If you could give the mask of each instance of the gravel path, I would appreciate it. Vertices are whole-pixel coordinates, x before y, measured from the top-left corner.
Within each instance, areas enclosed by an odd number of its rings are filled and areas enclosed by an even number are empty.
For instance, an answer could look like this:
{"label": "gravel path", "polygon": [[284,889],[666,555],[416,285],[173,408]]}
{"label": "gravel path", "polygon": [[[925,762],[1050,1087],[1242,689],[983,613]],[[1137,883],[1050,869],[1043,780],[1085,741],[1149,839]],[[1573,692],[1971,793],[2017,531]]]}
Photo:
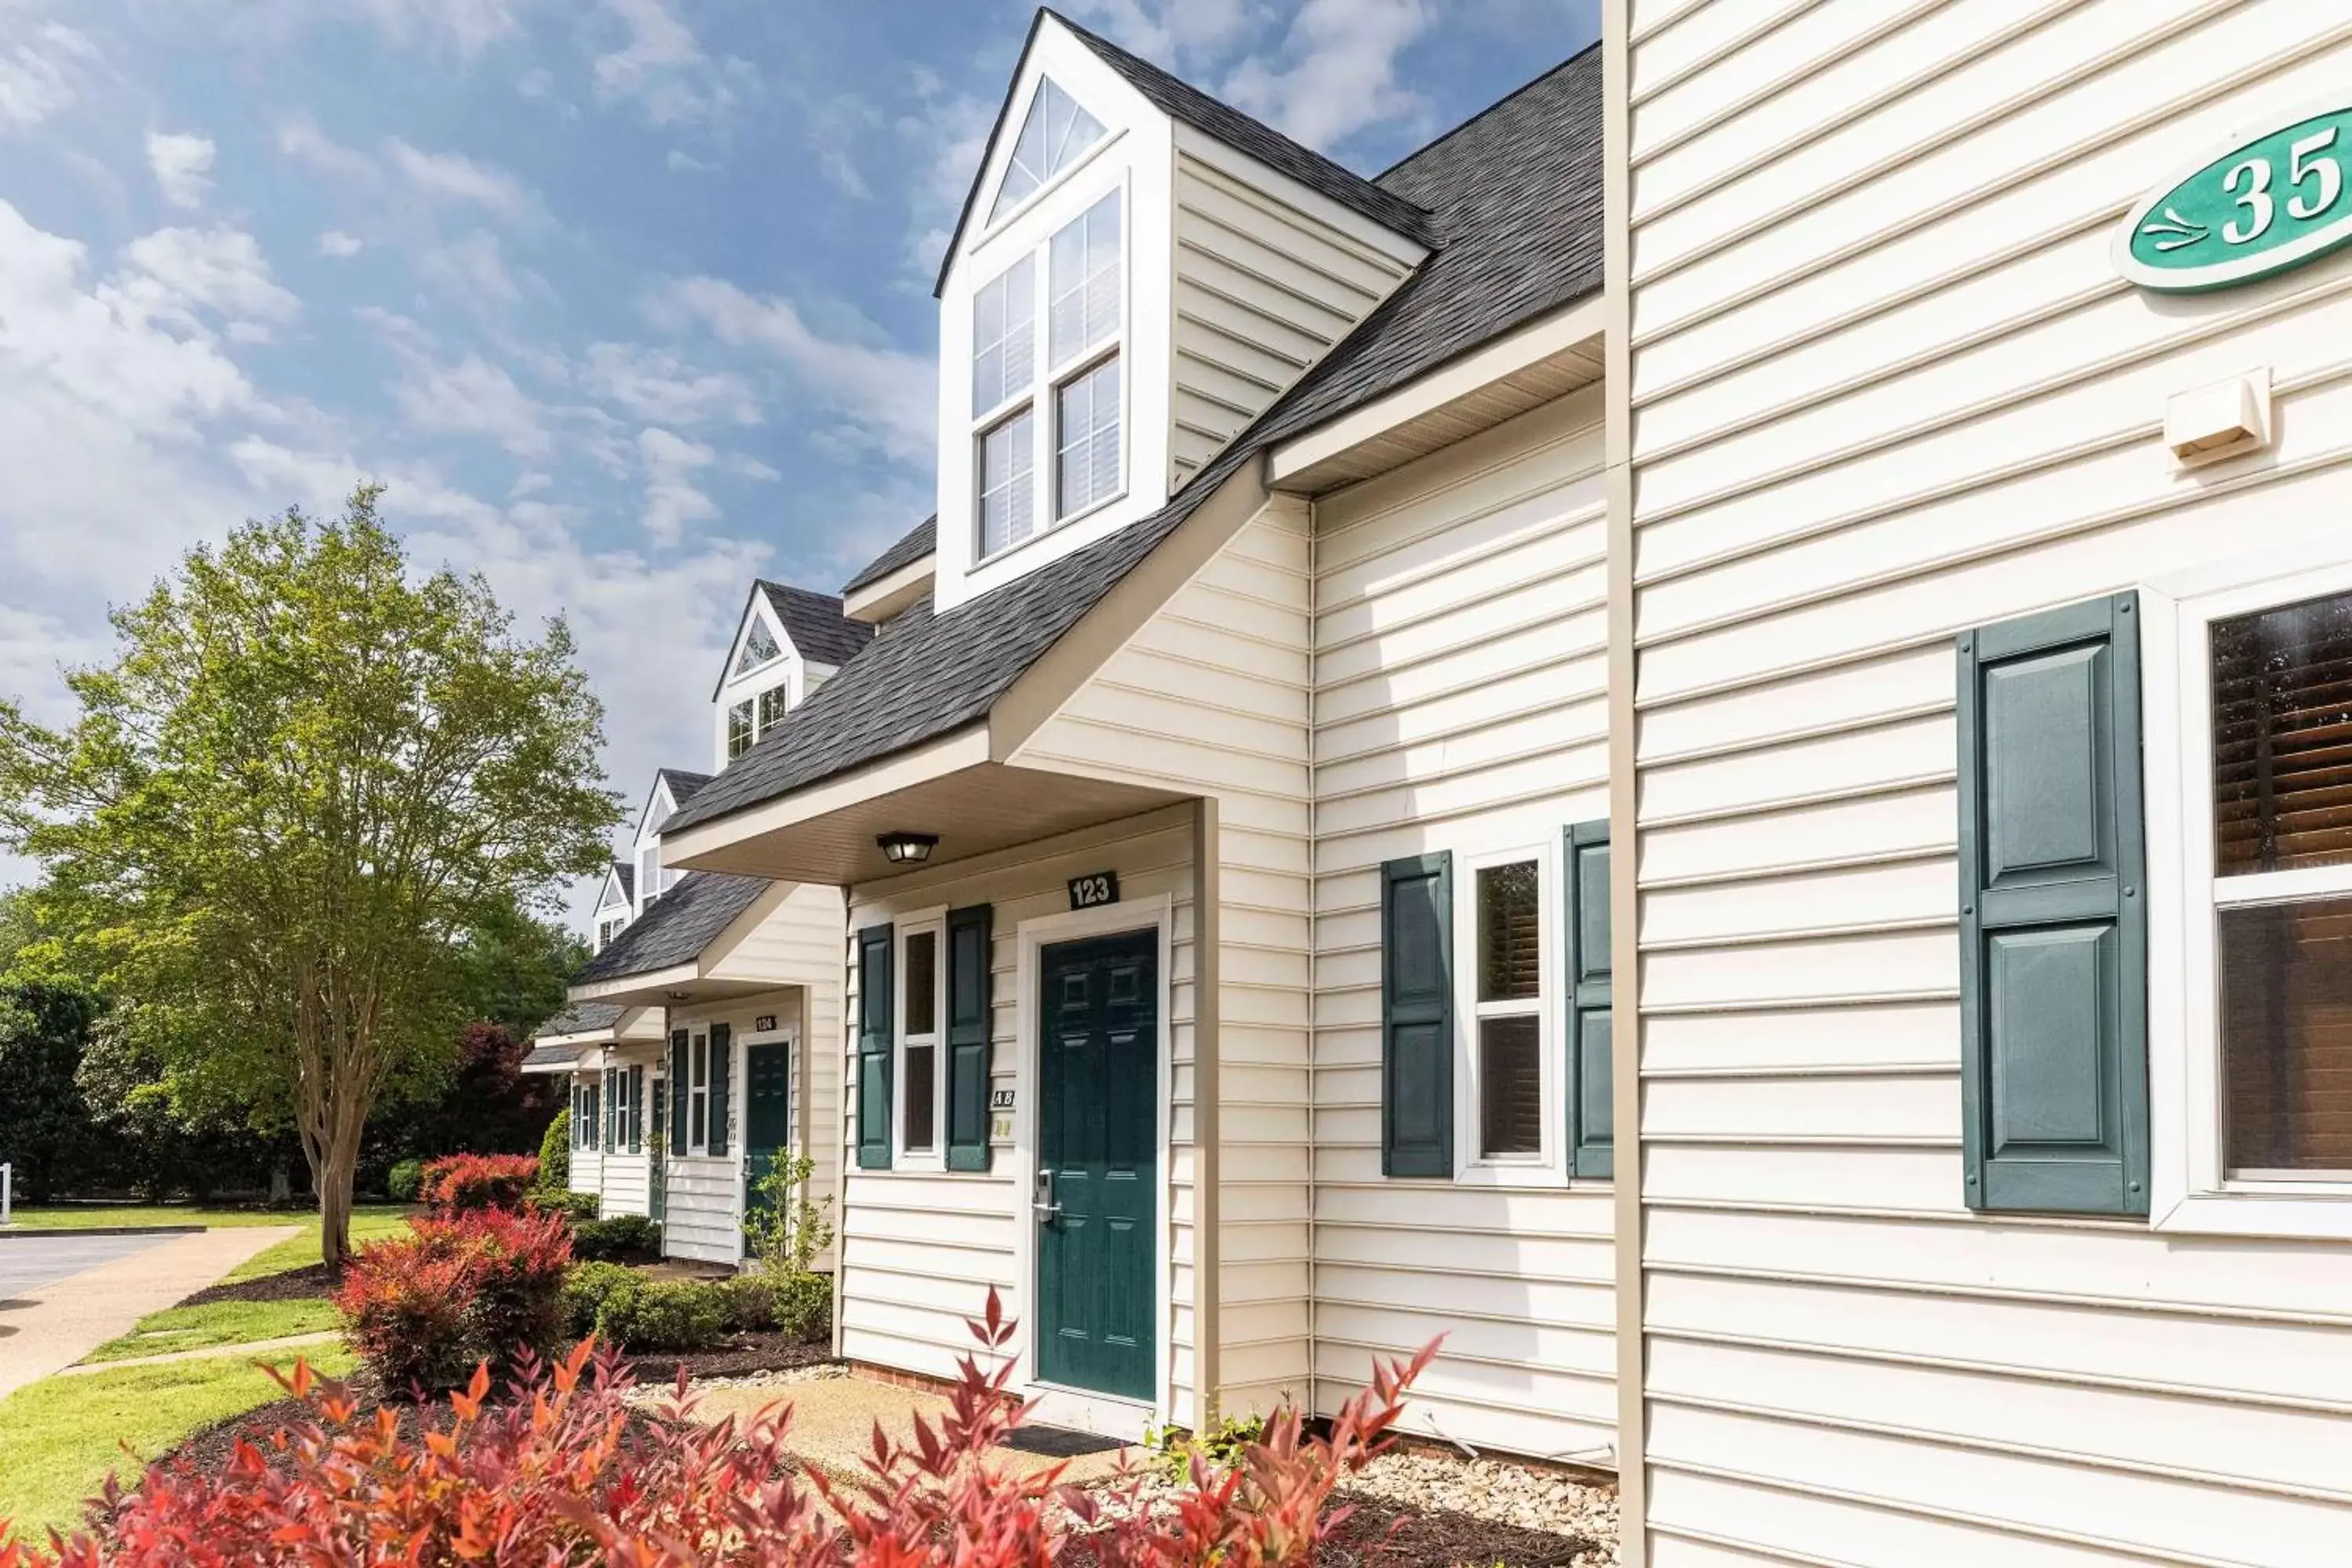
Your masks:
{"label": "gravel path", "polygon": [[1500,1524],[1582,1538],[1598,1545],[1573,1559],[1576,1568],[1604,1568],[1614,1563],[1618,1531],[1617,1496],[1612,1489],[1583,1485],[1553,1472],[1488,1459],[1473,1460],[1430,1453],[1392,1451],[1375,1459],[1348,1483],[1346,1490],[1408,1507],[1441,1509]]}

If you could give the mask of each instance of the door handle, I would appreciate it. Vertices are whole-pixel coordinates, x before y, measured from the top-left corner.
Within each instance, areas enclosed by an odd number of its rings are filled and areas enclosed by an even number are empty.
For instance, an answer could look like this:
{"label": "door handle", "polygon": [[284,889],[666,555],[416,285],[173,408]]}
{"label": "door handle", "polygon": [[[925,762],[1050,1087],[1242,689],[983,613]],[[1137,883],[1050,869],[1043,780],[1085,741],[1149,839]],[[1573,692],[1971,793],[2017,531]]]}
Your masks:
{"label": "door handle", "polygon": [[1055,1198],[1054,1175],[1050,1170],[1040,1170],[1036,1174],[1033,1208],[1043,1222],[1052,1223],[1061,1214],[1061,1205]]}

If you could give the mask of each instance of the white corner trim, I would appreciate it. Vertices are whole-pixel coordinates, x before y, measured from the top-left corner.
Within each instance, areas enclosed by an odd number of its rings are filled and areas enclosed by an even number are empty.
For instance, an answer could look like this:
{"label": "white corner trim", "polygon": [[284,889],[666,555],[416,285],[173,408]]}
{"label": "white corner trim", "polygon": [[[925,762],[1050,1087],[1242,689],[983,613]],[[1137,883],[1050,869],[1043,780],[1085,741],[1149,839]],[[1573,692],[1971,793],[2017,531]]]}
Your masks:
{"label": "white corner trim", "polygon": [[1601,335],[1605,328],[1606,304],[1598,291],[1513,331],[1415,379],[1404,386],[1274,447],[1268,458],[1268,482],[1274,486],[1494,383]]}
{"label": "white corner trim", "polygon": [[1172,1233],[1171,1164],[1173,898],[1166,893],[1096,909],[1024,920],[1016,927],[1015,1007],[1017,1089],[1010,1171],[1015,1181],[1014,1278],[1023,1295],[1014,1344],[1017,1381],[1028,1395],[1049,1398],[1065,1421],[1111,1422],[1124,1436],[1127,1427],[1116,1418],[1121,1410],[1145,1415],[1145,1407],[1133,1400],[1042,1384],[1036,1377],[1037,1245],[1033,1203],[1037,1166],[1037,1114],[1042,1016],[1037,998],[1042,948],[1049,944],[1149,929],[1157,931],[1158,1011],[1156,1109],[1158,1171],[1155,1184],[1155,1395],[1148,1415],[1164,1424],[1172,1411],[1171,1277]]}

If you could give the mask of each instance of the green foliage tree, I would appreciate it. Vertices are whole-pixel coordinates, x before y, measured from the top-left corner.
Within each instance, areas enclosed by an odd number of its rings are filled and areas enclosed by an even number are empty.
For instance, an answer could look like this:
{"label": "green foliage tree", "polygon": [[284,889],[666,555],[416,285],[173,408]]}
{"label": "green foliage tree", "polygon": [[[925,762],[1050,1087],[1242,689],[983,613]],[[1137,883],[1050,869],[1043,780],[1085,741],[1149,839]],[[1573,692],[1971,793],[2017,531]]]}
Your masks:
{"label": "green foliage tree", "polygon": [[0,705],[0,840],[44,863],[48,880],[33,897],[38,917],[102,990],[152,1016],[150,1036],[180,1076],[292,1121],[321,1205],[323,1260],[338,1268],[347,1251],[353,1176],[369,1113],[407,1070],[446,1058],[463,1019],[465,939],[503,908],[551,909],[556,880],[601,869],[621,809],[597,763],[602,717],[561,618],[527,640],[479,576],[412,574],[400,544],[376,519],[377,489],[359,489],[340,519],[320,521],[297,511],[237,527],[219,548],[197,548],[142,601],[112,614],[121,646],[113,664],[68,672],[81,717],[55,731]]}

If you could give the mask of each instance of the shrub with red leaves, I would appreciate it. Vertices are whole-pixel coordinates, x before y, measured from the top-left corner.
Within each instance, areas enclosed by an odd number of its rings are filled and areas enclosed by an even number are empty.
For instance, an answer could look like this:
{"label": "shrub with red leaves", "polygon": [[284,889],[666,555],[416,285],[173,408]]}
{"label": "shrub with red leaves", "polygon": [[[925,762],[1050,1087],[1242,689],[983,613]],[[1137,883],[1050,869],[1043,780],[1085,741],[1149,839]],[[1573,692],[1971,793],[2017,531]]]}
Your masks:
{"label": "shrub with red leaves", "polygon": [[507,1373],[552,1352],[569,1329],[562,1286],[572,1258],[569,1227],[560,1215],[490,1210],[411,1220],[411,1236],[372,1243],[354,1255],[335,1300],[352,1345],[390,1394],[459,1387],[480,1362]]}
{"label": "shrub with red leaves", "polygon": [[950,1411],[900,1447],[877,1430],[865,1479],[845,1485],[790,1458],[790,1407],[702,1425],[682,1377],[672,1401],[633,1411],[620,1368],[583,1343],[551,1370],[531,1369],[509,1403],[491,1405],[484,1369],[421,1437],[411,1437],[389,1411],[363,1422],[345,1392],[298,1367],[287,1386],[311,1405],[315,1419],[257,1446],[241,1441],[226,1468],[204,1474],[184,1461],[153,1466],[129,1493],[111,1481],[91,1510],[92,1532],[47,1546],[0,1545],[0,1568],[348,1568],[469,1563],[745,1568],[1052,1568],[1079,1536],[1101,1568],[1281,1568],[1308,1565],[1347,1515],[1328,1506],[1338,1480],[1384,1445],[1406,1389],[1434,1352],[1378,1369],[1373,1387],[1349,1404],[1325,1438],[1303,1438],[1296,1414],[1281,1415],[1232,1471],[1214,1477],[1196,1464],[1189,1489],[1158,1510],[1144,1506],[1135,1477],[1108,1489],[1124,1506],[1059,1486],[1060,1467],[1017,1478],[994,1446],[1024,1415],[1006,1401],[1009,1328],[992,1292],[987,1322],[974,1326],[996,1371],[966,1357]]}
{"label": "shrub with red leaves", "polygon": [[437,1158],[425,1165],[418,1196],[436,1212],[464,1214],[493,1209],[516,1210],[523,1206],[524,1195],[538,1177],[539,1160],[533,1155],[486,1155],[460,1153]]}

